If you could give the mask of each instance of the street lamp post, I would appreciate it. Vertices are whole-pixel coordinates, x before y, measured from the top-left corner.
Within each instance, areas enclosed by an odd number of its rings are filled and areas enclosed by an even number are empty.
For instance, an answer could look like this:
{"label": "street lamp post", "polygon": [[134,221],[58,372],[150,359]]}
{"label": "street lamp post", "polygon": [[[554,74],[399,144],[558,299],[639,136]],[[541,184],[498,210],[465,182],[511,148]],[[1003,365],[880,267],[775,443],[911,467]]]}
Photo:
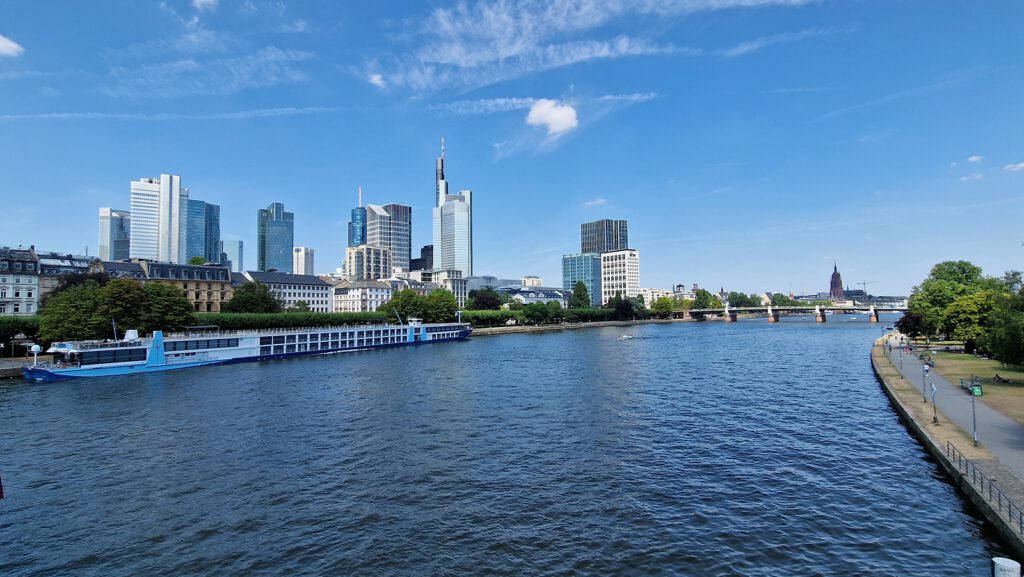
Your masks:
{"label": "street lamp post", "polygon": [[899,358],[900,376],[901,380],[903,377],[903,347],[901,342],[899,349]]}
{"label": "street lamp post", "polygon": [[937,405],[935,401],[937,389],[933,381],[930,386],[931,391],[932,395],[933,413],[933,424],[938,424],[937,413]]}
{"label": "street lamp post", "polygon": [[924,365],[923,363],[922,380],[922,393],[923,401],[927,403],[926,388],[926,380],[929,370],[929,366],[926,362]]}

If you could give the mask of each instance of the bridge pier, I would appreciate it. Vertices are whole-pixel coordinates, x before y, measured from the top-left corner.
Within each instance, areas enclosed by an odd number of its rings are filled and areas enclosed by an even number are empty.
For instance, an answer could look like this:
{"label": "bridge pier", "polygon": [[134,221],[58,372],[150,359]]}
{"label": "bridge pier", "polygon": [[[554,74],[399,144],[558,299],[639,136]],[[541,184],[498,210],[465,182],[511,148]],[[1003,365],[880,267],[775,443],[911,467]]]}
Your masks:
{"label": "bridge pier", "polygon": [[880,322],[879,314],[872,304],[869,311],[868,322],[871,323],[876,323]]}
{"label": "bridge pier", "polygon": [[767,322],[771,323],[775,322],[779,322],[779,313],[773,310],[769,304],[767,311]]}
{"label": "bridge pier", "polygon": [[727,311],[723,316],[723,320],[726,322],[736,322],[737,320],[737,315],[736,313]]}
{"label": "bridge pier", "polygon": [[827,319],[826,318],[825,310],[821,309],[821,307],[816,304],[815,309],[815,321],[818,323],[825,323]]}

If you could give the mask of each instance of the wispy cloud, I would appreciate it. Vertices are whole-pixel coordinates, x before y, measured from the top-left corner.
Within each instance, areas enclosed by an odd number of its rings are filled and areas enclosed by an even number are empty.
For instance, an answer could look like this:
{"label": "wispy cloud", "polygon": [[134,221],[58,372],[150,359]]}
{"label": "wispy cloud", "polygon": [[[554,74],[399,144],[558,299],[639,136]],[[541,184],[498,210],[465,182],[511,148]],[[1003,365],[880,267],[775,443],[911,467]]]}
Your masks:
{"label": "wispy cloud", "polygon": [[584,202],[583,205],[584,208],[592,208],[607,205],[607,200],[603,198],[597,198],[592,200]]}
{"label": "wispy cloud", "polygon": [[813,28],[791,33],[783,33],[760,37],[754,40],[741,43],[729,48],[718,51],[719,55],[726,57],[736,57],[752,53],[773,45],[796,42],[809,38],[831,36],[851,32],[849,28],[840,29],[836,28],[825,29]]}
{"label": "wispy cloud", "polygon": [[311,31],[311,27],[307,21],[302,19],[297,19],[289,23],[282,24],[277,28],[278,32],[287,33],[306,33]]}
{"label": "wispy cloud", "polygon": [[557,136],[573,130],[578,126],[577,111],[570,105],[547,99],[540,99],[533,103],[526,118],[526,124],[533,126],[541,126],[546,127],[548,136]]}
{"label": "wispy cloud", "polygon": [[814,93],[829,91],[834,90],[834,87],[814,86],[809,86],[807,87],[798,87],[778,88],[766,91],[768,94],[791,94]]}
{"label": "wispy cloud", "polygon": [[484,115],[517,110],[525,110],[530,108],[537,102],[537,98],[521,98],[509,97],[507,98],[497,98],[455,101],[431,106],[432,110],[438,111],[457,116],[467,116]]}
{"label": "wispy cloud", "polygon": [[278,108],[255,109],[238,111],[200,114],[162,113],[120,113],[98,112],[58,112],[23,114],[0,114],[0,121],[26,121],[41,120],[48,121],[71,120],[108,120],[131,121],[165,121],[188,120],[243,120],[289,116],[323,114],[339,111],[334,107],[282,107]]}
{"label": "wispy cloud", "polygon": [[1004,166],[1003,169],[1007,171],[1016,172],[1024,171],[1024,162],[1014,164],[1012,163]]}
{"label": "wispy cloud", "polygon": [[218,0],[192,0],[191,3],[194,8],[200,11],[213,11],[217,8],[218,4]]}
{"label": "wispy cloud", "polygon": [[980,155],[973,155],[969,157],[968,156],[967,161],[970,163],[979,163],[983,161],[983,157]]}
{"label": "wispy cloud", "polygon": [[302,82],[308,79],[307,75],[293,64],[315,57],[313,53],[296,50],[285,50],[271,46],[246,55],[236,57],[205,61],[187,59],[133,68],[115,67],[110,70],[110,82],[102,91],[112,96],[166,99],[186,96],[209,95],[230,95],[247,89],[281,84]]}
{"label": "wispy cloud", "polygon": [[902,90],[857,104],[837,109],[819,116],[814,121],[822,121],[884,104],[939,91],[962,85],[978,75],[978,71],[968,70],[952,74],[949,78],[923,86]]}
{"label": "wispy cloud", "polygon": [[0,35],[0,57],[8,57],[12,58],[20,55],[24,52],[24,48],[16,42],[6,36]]}
{"label": "wispy cloud", "polygon": [[658,97],[658,93],[634,93],[632,94],[603,95],[595,99],[596,102],[613,103],[621,103],[630,104],[646,102],[654,99]]}
{"label": "wispy cloud", "polygon": [[975,172],[960,178],[960,181],[964,182],[975,181],[983,179],[984,175],[980,173]]}
{"label": "wispy cloud", "polygon": [[[427,17],[409,22],[422,22],[422,26],[407,32],[408,41],[418,47],[399,55],[393,55],[384,70],[373,70],[392,86],[404,86],[416,91],[434,91],[445,88],[483,86],[537,72],[594,60],[665,54],[698,54],[701,50],[660,44],[648,38],[626,34],[600,37],[613,23],[639,18],[662,19],[691,13],[762,6],[796,6],[811,3],[817,0],[649,0],[639,2],[612,0],[598,2],[571,0],[505,0],[497,2],[459,2],[453,7],[434,9]],[[584,34],[597,31],[598,37],[583,38]]]}

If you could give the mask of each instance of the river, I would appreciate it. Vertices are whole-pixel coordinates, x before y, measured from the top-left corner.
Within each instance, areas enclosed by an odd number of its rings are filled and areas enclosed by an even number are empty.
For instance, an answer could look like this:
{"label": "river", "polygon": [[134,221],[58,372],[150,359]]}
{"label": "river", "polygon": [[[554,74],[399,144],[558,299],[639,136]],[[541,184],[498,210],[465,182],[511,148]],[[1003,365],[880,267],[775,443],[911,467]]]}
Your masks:
{"label": "river", "polygon": [[823,325],[806,320],[686,323],[472,338],[464,342],[188,370],[181,372],[42,385],[0,381],[0,471],[7,497],[0,501],[0,573],[7,576],[364,575],[368,576],[673,575],[989,575],[989,557],[1009,553],[981,517],[960,498],[894,414],[871,371],[867,352],[879,326],[838,316]]}

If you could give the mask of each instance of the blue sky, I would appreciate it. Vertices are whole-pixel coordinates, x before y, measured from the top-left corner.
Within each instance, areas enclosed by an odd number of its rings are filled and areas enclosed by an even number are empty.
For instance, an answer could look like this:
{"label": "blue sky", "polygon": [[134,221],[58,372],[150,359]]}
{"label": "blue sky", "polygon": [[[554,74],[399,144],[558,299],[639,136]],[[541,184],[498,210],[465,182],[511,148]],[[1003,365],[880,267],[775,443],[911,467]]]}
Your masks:
{"label": "blue sky", "polygon": [[679,282],[740,291],[824,292],[835,261],[851,289],[864,280],[875,294],[906,294],[938,260],[969,259],[993,275],[1024,267],[1024,35],[1024,4],[1018,0],[943,2],[908,0],[712,0],[429,2],[283,2],[256,0],[114,0],[106,2],[4,2],[0,8],[0,244],[96,254],[98,207],[129,208],[129,180],[178,173],[195,198],[221,205],[222,237],[246,241],[248,267],[255,265],[255,211],[275,201],[296,214],[295,244],[314,247],[318,272],[341,266],[348,215],[360,184],[367,203],[412,205],[415,249],[429,242],[434,159],[445,136],[450,187],[473,189],[475,271],[505,277],[539,274],[549,286],[561,284],[561,254],[579,251],[579,223],[602,218],[628,219],[631,245],[641,252],[641,286],[666,288]]}

